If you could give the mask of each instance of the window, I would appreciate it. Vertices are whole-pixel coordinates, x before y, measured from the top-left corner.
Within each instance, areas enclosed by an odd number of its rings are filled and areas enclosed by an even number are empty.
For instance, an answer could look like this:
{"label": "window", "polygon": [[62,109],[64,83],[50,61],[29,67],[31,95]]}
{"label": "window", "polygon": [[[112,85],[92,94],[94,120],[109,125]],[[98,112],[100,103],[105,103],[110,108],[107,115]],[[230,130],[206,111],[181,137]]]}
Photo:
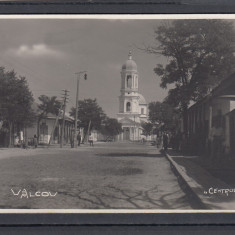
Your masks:
{"label": "window", "polygon": [[144,114],[144,108],[141,108],[141,114]]}
{"label": "window", "polygon": [[127,78],[127,88],[131,88],[132,86],[132,79],[131,75],[128,75]]}
{"label": "window", "polygon": [[41,122],[40,129],[40,134],[47,135],[48,135],[48,125],[45,125],[47,124],[43,122],[42,124]]}
{"label": "window", "polygon": [[129,112],[131,111],[131,106],[130,102],[127,102],[126,107],[126,111]]}

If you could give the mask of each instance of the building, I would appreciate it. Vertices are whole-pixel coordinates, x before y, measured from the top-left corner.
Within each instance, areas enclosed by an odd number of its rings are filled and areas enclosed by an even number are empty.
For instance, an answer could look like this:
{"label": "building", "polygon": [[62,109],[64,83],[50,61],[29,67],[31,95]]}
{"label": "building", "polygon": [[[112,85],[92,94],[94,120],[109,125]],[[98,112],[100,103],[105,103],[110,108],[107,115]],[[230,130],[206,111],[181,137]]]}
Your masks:
{"label": "building", "polygon": [[[199,154],[205,154],[210,155],[211,149],[212,137],[214,129],[221,130],[221,140],[219,144],[221,153],[225,156],[228,155],[234,156],[235,152],[235,73],[224,80],[215,88],[205,98],[194,104],[188,109],[187,132],[188,137],[189,141],[190,148],[194,153]],[[182,127],[182,131],[185,132],[185,131]]]}
{"label": "building", "polygon": [[[22,128],[23,127],[15,123],[13,126],[11,135],[12,139],[13,146],[22,146],[23,142],[25,144],[27,139],[29,145],[33,145],[33,141],[34,135],[38,136],[38,144],[47,144],[49,143],[56,144],[60,143],[60,139],[62,127],[62,115],[59,116],[57,123],[56,124],[57,115],[49,113],[43,118],[38,122],[38,117],[40,112],[36,103],[34,103],[33,108],[37,116],[31,126]],[[70,143],[71,137],[73,137],[74,129],[74,119],[69,116],[69,114],[65,113],[65,122],[63,135],[64,137],[64,144]],[[4,132],[4,128],[0,128],[0,146],[5,147],[9,146],[9,142],[10,134],[6,127]]]}
{"label": "building", "polygon": [[[25,140],[27,135],[28,143],[32,145],[34,135],[38,136],[38,143],[41,144],[48,144],[50,140],[51,145],[52,144],[56,144],[60,143],[60,139],[62,127],[63,120],[62,119],[62,115],[61,113],[57,119],[57,115],[50,113],[49,113],[38,122],[38,118],[36,118],[36,119],[32,126],[30,127],[25,128],[24,133],[24,138]],[[64,138],[64,144],[70,143],[70,141],[74,134],[74,119],[67,114],[69,113],[65,113],[65,122],[63,134]],[[38,117],[41,111],[38,108],[38,104],[34,103],[33,108]],[[58,119],[57,121],[55,120]]]}
{"label": "building", "polygon": [[139,87],[138,79],[138,75],[137,66],[135,62],[132,58],[132,54],[130,50],[127,61],[123,65],[121,71],[121,87],[119,99],[119,112],[117,115],[118,122],[122,124],[123,133],[118,136],[118,141],[126,140],[130,140],[134,141],[139,140],[143,138],[142,131],[141,122],[147,122],[148,110],[148,106],[144,97],[138,91],[138,85]]}
{"label": "building", "polygon": [[[57,126],[54,126],[56,122],[56,115],[49,113],[48,113],[46,117],[40,120],[39,127],[39,131],[37,130],[38,126],[37,122],[35,122],[33,126],[27,128],[27,135],[29,142],[33,139],[33,136],[39,134],[38,139],[39,144],[48,144],[49,142],[53,144],[57,144],[60,143],[60,139],[62,128],[62,123],[63,121],[61,116],[60,116],[56,125]],[[67,114],[65,114],[65,122],[63,134],[64,138],[64,144],[70,143],[70,139],[73,137],[74,129],[74,120]],[[54,131],[53,133],[53,129],[54,127]]]}

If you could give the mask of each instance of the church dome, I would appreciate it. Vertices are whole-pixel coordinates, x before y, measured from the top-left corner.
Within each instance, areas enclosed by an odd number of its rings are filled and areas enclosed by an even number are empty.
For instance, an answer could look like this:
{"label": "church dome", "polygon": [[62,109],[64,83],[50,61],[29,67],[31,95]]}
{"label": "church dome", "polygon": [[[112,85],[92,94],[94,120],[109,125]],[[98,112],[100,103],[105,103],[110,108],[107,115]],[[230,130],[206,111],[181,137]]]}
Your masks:
{"label": "church dome", "polygon": [[123,64],[122,69],[123,70],[128,70],[137,71],[137,66],[134,60],[132,60],[132,54],[130,50],[128,57],[128,60],[125,60],[127,61]]}
{"label": "church dome", "polygon": [[146,105],[147,103],[145,99],[142,94],[139,94],[139,104],[142,105]]}

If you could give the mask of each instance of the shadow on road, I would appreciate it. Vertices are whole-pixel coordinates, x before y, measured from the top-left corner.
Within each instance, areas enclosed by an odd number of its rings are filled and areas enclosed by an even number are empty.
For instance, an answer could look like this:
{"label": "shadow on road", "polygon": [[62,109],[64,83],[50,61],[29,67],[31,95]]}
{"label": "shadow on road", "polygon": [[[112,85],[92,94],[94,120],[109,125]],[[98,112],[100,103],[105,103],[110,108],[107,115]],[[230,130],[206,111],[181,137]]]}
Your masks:
{"label": "shadow on road", "polygon": [[184,196],[179,196],[180,190],[174,190],[170,192],[163,195],[159,192],[159,190],[157,186],[146,190],[134,191],[126,189],[121,189],[111,185],[106,186],[107,191],[99,192],[92,190],[83,190],[78,192],[70,193],[62,191],[58,193],[75,198],[79,201],[79,206],[86,209],[182,209],[187,208],[186,197]]}
{"label": "shadow on road", "polygon": [[160,158],[165,157],[161,154],[149,153],[127,153],[123,152],[125,153],[111,153],[103,154],[105,153],[100,154],[96,154],[96,156],[105,157],[146,157],[157,158],[155,157],[159,158],[162,157]]}

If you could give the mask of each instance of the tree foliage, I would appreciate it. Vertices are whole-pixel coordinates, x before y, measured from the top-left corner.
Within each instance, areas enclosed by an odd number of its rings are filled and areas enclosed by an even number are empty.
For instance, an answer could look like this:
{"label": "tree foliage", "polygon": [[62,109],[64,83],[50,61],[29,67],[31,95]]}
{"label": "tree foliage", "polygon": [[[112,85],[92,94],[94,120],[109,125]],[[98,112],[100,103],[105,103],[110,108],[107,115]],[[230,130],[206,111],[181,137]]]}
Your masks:
{"label": "tree foliage", "polygon": [[141,125],[143,129],[143,135],[147,136],[146,137],[151,135],[153,130],[153,126],[154,127],[152,123],[150,122],[143,122]]}
{"label": "tree foliage", "polygon": [[57,100],[57,97],[55,96],[49,97],[45,95],[42,95],[38,97],[39,101],[42,102],[38,105],[39,111],[40,109],[39,119],[45,118],[49,112],[53,114],[58,115],[60,107],[61,107],[61,102]]}
{"label": "tree foliage", "polygon": [[[99,130],[103,121],[105,120],[106,116],[103,110],[98,104],[96,99],[86,99],[82,101],[79,101],[78,104],[78,125],[79,127],[83,127],[87,132],[89,124],[90,122],[90,130],[94,129]],[[71,117],[75,117],[75,108],[73,107],[70,112]]]}
{"label": "tree foliage", "polygon": [[45,95],[42,95],[38,97],[38,98],[40,102],[39,106],[38,104],[39,113],[37,123],[37,136],[39,139],[39,131],[40,121],[44,118],[46,118],[49,113],[56,115],[58,115],[60,111],[61,106],[61,102],[57,100],[57,97],[55,96],[49,97]]}
{"label": "tree foliage", "polygon": [[154,70],[157,75],[161,78],[161,87],[166,89],[169,84],[173,85],[168,94],[167,101],[182,110],[186,110],[191,100],[192,101],[197,101],[207,94],[210,90],[229,74],[231,73],[235,63],[233,52],[234,31],[232,23],[224,20],[177,20],[169,22],[165,22],[155,30],[156,38],[156,45],[147,47],[147,52],[163,56],[167,58],[167,64],[158,64]]}
{"label": "tree foliage", "polygon": [[29,89],[27,81],[25,77],[18,77],[14,71],[15,70],[9,71],[5,71],[5,67],[0,67],[0,121],[3,121],[3,125],[5,129],[9,132],[9,145],[13,144],[12,143],[12,131],[13,125],[17,125],[18,127],[22,129],[25,127],[31,126],[34,121],[36,117],[34,112],[32,108],[33,101],[34,101],[32,93]]}
{"label": "tree foliage", "polygon": [[169,104],[165,102],[153,102],[149,103],[149,119],[152,124],[160,130],[173,130],[176,128],[179,121],[179,113],[174,107]]}
{"label": "tree foliage", "polygon": [[121,133],[122,131],[122,127],[120,123],[118,123],[117,119],[113,118],[109,118],[107,117],[104,121],[102,126],[101,129],[101,133],[107,137],[107,139],[111,137],[112,138],[117,135]]}

